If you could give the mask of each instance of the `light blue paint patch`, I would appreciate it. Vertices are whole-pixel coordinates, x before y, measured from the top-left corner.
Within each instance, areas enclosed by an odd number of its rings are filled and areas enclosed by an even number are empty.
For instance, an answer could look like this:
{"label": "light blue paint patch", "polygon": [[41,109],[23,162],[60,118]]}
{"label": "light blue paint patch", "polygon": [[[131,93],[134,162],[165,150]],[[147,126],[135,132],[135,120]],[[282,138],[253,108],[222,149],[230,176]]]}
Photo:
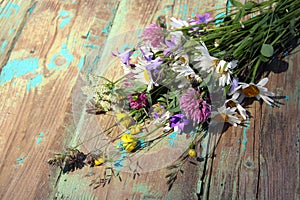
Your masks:
{"label": "light blue paint patch", "polygon": [[230,9],[232,5],[230,0],[227,1],[226,10],[226,14],[229,15],[230,11]]}
{"label": "light blue paint patch", "polygon": [[137,31],[137,35],[140,36],[142,31],[143,30],[139,29]]}
{"label": "light blue paint patch", "polygon": [[17,15],[20,10],[20,6],[19,5],[12,2],[8,2],[8,4],[3,8],[4,7],[0,7],[0,19],[3,18],[9,18],[12,14]]}
{"label": "light blue paint patch", "polygon": [[124,53],[126,50],[131,49],[134,47],[132,45],[124,44],[123,45],[120,50],[120,53]]}
{"label": "light blue paint patch", "polygon": [[128,154],[125,150],[124,152],[122,152],[121,156],[120,154],[120,159],[116,160],[114,163],[114,165],[117,171],[120,171],[123,166],[123,163],[125,159]]}
{"label": "light blue paint patch", "polygon": [[9,30],[9,35],[13,34],[15,30],[16,29],[12,28]]}
{"label": "light blue paint patch", "polygon": [[246,145],[248,141],[247,136],[247,129],[248,129],[250,125],[250,121],[249,117],[246,123],[245,122],[245,127],[243,129],[243,134],[242,147],[243,145],[242,150],[245,151],[246,149]]}
{"label": "light blue paint patch", "polygon": [[38,58],[28,58],[26,59],[12,60],[10,61],[3,67],[2,72],[0,76],[0,85],[12,80],[13,78],[17,78],[28,73],[34,73],[37,68],[38,70],[38,62],[39,62]]}
{"label": "light blue paint patch", "polygon": [[[63,43],[61,50],[58,54],[53,55],[48,66],[49,69],[53,69],[60,70],[69,66],[73,60],[74,58],[74,57],[67,48],[66,43]],[[57,57],[63,57],[65,59],[65,63],[59,66],[55,63],[55,59],[59,58]]]}
{"label": "light blue paint patch", "polygon": [[84,64],[85,57],[83,55],[80,59],[79,63],[78,64],[79,70],[80,72]]}
{"label": "light blue paint patch", "polygon": [[26,86],[26,92],[29,92],[31,88],[35,88],[40,85],[41,85],[43,77],[41,74],[38,74],[37,76],[29,80],[29,81]]}
{"label": "light blue paint patch", "polygon": [[161,12],[161,14],[165,14],[164,15],[166,14],[166,10],[163,9]]}
{"label": "light blue paint patch", "polygon": [[192,12],[191,15],[192,19],[193,18],[196,16],[194,12]]}
{"label": "light blue paint patch", "polygon": [[216,18],[215,24],[218,24],[223,22],[225,17],[226,17],[226,15],[223,11],[222,13],[217,14],[215,18]]}
{"label": "light blue paint patch", "polygon": [[34,10],[36,6],[36,4],[34,4],[29,10],[29,14],[31,15]]}
{"label": "light blue paint patch", "polygon": [[289,99],[289,96],[285,96],[285,98],[288,102]]}
{"label": "light blue paint patch", "polygon": [[22,164],[24,162],[24,158],[26,158],[22,155],[19,156],[21,157],[16,158],[16,162],[19,164]]}
{"label": "light blue paint patch", "polygon": [[109,20],[105,27],[106,28],[102,30],[102,34],[103,33],[107,35],[109,33],[112,23],[112,22],[113,21]]}
{"label": "light blue paint patch", "polygon": [[100,46],[92,44],[84,44],[84,47],[95,49],[99,49],[100,47]]}
{"label": "light blue paint patch", "polygon": [[7,45],[7,41],[5,39],[1,46],[1,50],[0,51],[3,52],[4,52]]}
{"label": "light blue paint patch", "polygon": [[37,141],[36,145],[37,143],[37,145],[41,143],[41,138],[44,137],[44,133],[42,131],[38,136]]}
{"label": "light blue paint patch", "polygon": [[176,132],[174,132],[168,136],[168,143],[171,144],[169,145],[173,147],[174,145],[175,140],[179,139],[178,138],[178,133]]}
{"label": "light blue paint patch", "polygon": [[184,4],[183,7],[184,8],[179,11],[183,14],[182,19],[183,20],[185,20],[187,15],[188,9],[188,4]]}
{"label": "light blue paint patch", "polygon": [[73,17],[73,13],[69,11],[62,10],[59,12],[59,16],[62,17],[62,21],[60,23],[59,28],[61,28],[61,29],[65,27],[67,25],[68,25],[72,18]]}
{"label": "light blue paint patch", "polygon": [[110,6],[109,2],[108,4],[107,2],[106,7],[109,8]]}

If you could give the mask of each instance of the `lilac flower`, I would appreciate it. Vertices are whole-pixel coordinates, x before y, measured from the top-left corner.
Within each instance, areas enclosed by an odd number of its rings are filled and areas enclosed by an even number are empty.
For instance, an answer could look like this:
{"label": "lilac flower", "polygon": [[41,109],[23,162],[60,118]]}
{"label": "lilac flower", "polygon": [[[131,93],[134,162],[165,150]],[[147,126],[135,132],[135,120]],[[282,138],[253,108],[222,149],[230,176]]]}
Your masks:
{"label": "lilac flower", "polygon": [[118,52],[118,54],[116,54],[112,52],[112,55],[116,57],[119,57],[120,58],[122,63],[126,65],[130,65],[130,63],[129,63],[131,55],[133,54],[135,50],[134,49],[130,49],[122,53]]}
{"label": "lilac flower", "polygon": [[156,48],[162,46],[160,45],[164,42],[165,32],[164,34],[164,29],[160,27],[156,24],[150,24],[149,26],[145,28],[142,34],[144,41],[149,41],[152,47]]}
{"label": "lilac flower", "polygon": [[165,43],[167,47],[164,51],[163,54],[166,55],[171,52],[173,52],[177,50],[177,51],[181,49],[182,47],[182,43],[181,45],[182,41],[181,42],[183,34],[181,31],[175,31],[177,32],[172,32],[171,35],[171,40],[165,40]]}
{"label": "lilac flower", "polygon": [[150,48],[145,47],[141,47],[140,50],[143,55],[143,56],[147,62],[150,62],[151,61],[153,57],[153,53],[152,53]]}
{"label": "lilac flower", "polygon": [[185,115],[183,114],[177,114],[173,115],[170,119],[170,125],[172,129],[173,127],[175,132],[176,132],[180,130],[182,131],[184,130],[184,126],[185,126],[189,124],[189,120],[187,120]]}
{"label": "lilac flower", "polygon": [[147,70],[152,73],[153,76],[156,77],[158,72],[160,71],[160,67],[163,62],[163,60],[162,59],[158,57],[158,59],[157,57],[154,61],[153,59],[150,64],[145,67],[146,69]]}
{"label": "lilac flower", "polygon": [[204,100],[200,97],[200,92],[192,88],[189,88],[187,92],[188,93],[183,94],[183,95],[180,99],[180,108],[185,112],[187,117],[198,123],[200,123],[206,121],[209,117],[211,113],[211,106]]}
{"label": "lilac flower", "polygon": [[142,94],[133,95],[129,95],[129,100],[130,106],[133,110],[134,109],[138,110],[148,105],[147,95],[144,93],[140,93]]}
{"label": "lilac flower", "polygon": [[208,24],[207,23],[212,20],[214,19],[210,17],[210,13],[206,13],[203,15],[197,14],[196,17],[196,19],[191,19],[189,23],[192,25],[200,24],[204,23]]}
{"label": "lilac flower", "polygon": [[233,78],[232,83],[230,89],[230,93],[234,91],[234,89],[238,87],[238,78]]}

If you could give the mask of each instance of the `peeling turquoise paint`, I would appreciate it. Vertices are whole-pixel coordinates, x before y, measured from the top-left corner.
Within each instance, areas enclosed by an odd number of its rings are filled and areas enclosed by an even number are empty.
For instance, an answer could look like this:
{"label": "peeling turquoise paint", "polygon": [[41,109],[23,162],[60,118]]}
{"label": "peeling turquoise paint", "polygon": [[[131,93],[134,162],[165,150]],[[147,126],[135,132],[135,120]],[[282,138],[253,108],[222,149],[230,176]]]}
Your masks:
{"label": "peeling turquoise paint", "polygon": [[288,102],[289,99],[289,96],[285,96],[285,98]]}
{"label": "peeling turquoise paint", "polygon": [[5,39],[1,46],[1,50],[0,51],[3,52],[4,52],[7,45],[7,41]]}
{"label": "peeling turquoise paint", "polygon": [[185,5],[181,6],[181,8],[179,12],[182,13],[183,17],[182,15],[182,20],[185,20],[188,13],[188,4],[183,4]]}
{"label": "peeling turquoise paint", "polygon": [[106,28],[102,30],[102,33],[106,34],[107,36],[109,32],[112,24],[112,22],[113,21],[109,20],[105,27]]}
{"label": "peeling turquoise paint", "polygon": [[114,165],[117,171],[120,171],[123,166],[123,163],[125,159],[128,154],[125,150],[124,152],[122,152],[119,159],[115,161],[114,160]]}
{"label": "peeling turquoise paint", "polygon": [[168,136],[168,143],[169,143],[172,148],[174,145],[175,140],[179,139],[178,138],[178,133],[176,132],[174,132]]}
{"label": "peeling turquoise paint", "polygon": [[218,24],[223,22],[225,17],[226,17],[226,15],[223,11],[222,13],[217,14],[215,18],[216,18],[215,24]]}
{"label": "peeling turquoise paint", "polygon": [[31,15],[34,10],[36,6],[36,2],[29,10],[29,14]]}
{"label": "peeling turquoise paint", "polygon": [[73,13],[69,11],[62,10],[59,12],[59,16],[62,17],[62,21],[60,23],[59,28],[61,28],[61,29],[68,25],[71,20],[73,16]]}
{"label": "peeling turquoise paint", "polygon": [[38,70],[38,58],[29,58],[25,59],[21,59],[8,61],[8,63],[3,67],[2,72],[0,76],[0,85],[12,80],[13,78],[17,78],[28,73],[34,73],[37,68]]}
{"label": "peeling turquoise paint", "polygon": [[89,44],[84,44],[84,47],[95,49],[99,49],[101,47],[99,45]]}
{"label": "peeling turquoise paint", "polygon": [[41,74],[38,74],[37,76],[29,80],[29,81],[26,86],[26,92],[29,92],[31,88],[34,88],[40,85],[41,85],[43,77]]}
{"label": "peeling turquoise paint", "polygon": [[9,35],[13,34],[15,30],[14,28],[11,28],[9,32]]}
{"label": "peeling turquoise paint", "polygon": [[37,144],[37,145],[41,143],[41,138],[44,137],[44,133],[42,131],[38,136],[36,144]]}
{"label": "peeling turquoise paint", "polygon": [[16,158],[16,162],[19,164],[22,164],[24,161],[25,157],[22,155],[19,156],[21,157]]}
{"label": "peeling turquoise paint", "polygon": [[245,127],[243,129],[243,135],[242,146],[242,150],[245,151],[246,149],[246,145],[248,141],[247,136],[247,129],[249,128],[250,124],[250,120],[249,117],[246,123],[245,122]]}
{"label": "peeling turquoise paint", "polygon": [[[60,70],[69,66],[73,60],[74,58],[74,57],[70,52],[68,48],[67,50],[67,46],[66,43],[63,43],[62,47],[59,53],[52,56],[52,57],[49,64],[48,65],[48,69],[51,69]],[[55,59],[59,58],[57,57],[63,57],[66,61],[65,63],[59,66],[55,63]]]}
{"label": "peeling turquoise paint", "polygon": [[6,6],[4,7],[0,7],[0,19],[3,18],[9,18],[12,14],[17,15],[20,10],[20,6],[19,5],[12,2],[8,2]]}
{"label": "peeling turquoise paint", "polygon": [[78,64],[79,70],[80,72],[84,64],[85,57],[83,55],[80,59],[79,63]]}

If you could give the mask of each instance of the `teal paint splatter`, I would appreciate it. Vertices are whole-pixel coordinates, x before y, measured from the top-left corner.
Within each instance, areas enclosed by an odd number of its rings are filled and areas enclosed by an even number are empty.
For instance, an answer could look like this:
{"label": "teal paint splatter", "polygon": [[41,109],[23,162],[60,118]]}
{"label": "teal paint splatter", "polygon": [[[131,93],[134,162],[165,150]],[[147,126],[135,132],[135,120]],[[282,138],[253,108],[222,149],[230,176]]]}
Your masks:
{"label": "teal paint splatter", "polygon": [[16,158],[16,162],[19,164],[22,164],[24,161],[25,157],[22,155],[19,156],[21,157]]}
{"label": "teal paint splatter", "polygon": [[289,99],[289,96],[285,96],[285,98],[288,102]]}
{"label": "teal paint splatter", "polygon": [[20,6],[17,4],[11,2],[7,2],[9,3],[3,8],[4,7],[0,7],[0,19],[3,18],[8,18],[13,14],[17,15],[20,10]]}
{"label": "teal paint splatter", "polygon": [[2,43],[1,48],[0,52],[1,51],[2,52],[4,52],[7,45],[7,41],[6,40]]}
{"label": "teal paint splatter", "polygon": [[37,145],[41,143],[41,138],[44,137],[44,133],[42,131],[38,136],[37,141],[36,145],[37,143]]}
{"label": "teal paint splatter", "polygon": [[79,70],[80,72],[84,64],[85,57],[83,55],[80,59],[79,63],[78,64]]}
{"label": "teal paint splatter", "polygon": [[128,154],[125,150],[124,152],[122,152],[119,159],[114,162],[114,165],[117,171],[120,171],[123,166],[123,163],[125,159]]}
{"label": "teal paint splatter", "polygon": [[31,15],[34,10],[36,6],[36,2],[29,10],[29,14]]}
{"label": "teal paint splatter", "polygon": [[243,144],[242,150],[245,151],[246,149],[246,145],[248,141],[247,136],[247,129],[249,128],[250,124],[250,120],[249,118],[245,124],[245,127],[243,129],[243,135],[242,146]]}
{"label": "teal paint splatter", "polygon": [[84,47],[95,49],[99,49],[100,47],[100,46],[92,44],[84,44]]}
{"label": "teal paint splatter", "polygon": [[186,20],[185,19],[187,15],[188,9],[188,4],[184,4],[183,7],[183,9],[179,9],[181,10],[178,12],[182,13],[183,17],[182,15],[182,20]]}
{"label": "teal paint splatter", "polygon": [[39,62],[38,58],[28,58],[26,59],[11,60],[3,67],[2,72],[0,76],[0,85],[12,80],[13,78],[17,78],[28,73],[34,73],[37,68],[38,70],[38,62]]}
{"label": "teal paint splatter", "polygon": [[73,13],[69,11],[62,10],[59,12],[59,16],[62,17],[62,21],[60,23],[59,28],[61,28],[61,29],[65,27],[67,25],[68,25],[72,18],[73,17]]}
{"label": "teal paint splatter", "polygon": [[106,28],[101,31],[101,32],[107,35],[109,32],[112,24],[113,23],[109,20],[105,27]]}
{"label": "teal paint splatter", "polygon": [[9,32],[9,35],[13,34],[15,30],[13,29],[15,28],[11,28]]}
{"label": "teal paint splatter", "polygon": [[226,15],[223,11],[222,13],[217,14],[215,18],[216,18],[215,24],[218,24],[223,22],[225,17],[226,17]]}
{"label": "teal paint splatter", "polygon": [[174,145],[175,140],[179,139],[178,138],[178,133],[176,132],[174,132],[168,136],[168,143],[171,144],[169,145],[173,147]]}
{"label": "teal paint splatter", "polygon": [[41,74],[38,74],[37,76],[29,80],[29,81],[26,86],[26,92],[29,92],[31,88],[34,88],[40,85],[41,85],[43,77]]}
{"label": "teal paint splatter", "polygon": [[[60,70],[69,66],[73,60],[74,58],[74,57],[67,48],[66,43],[63,43],[62,47],[59,53],[52,56],[52,57],[49,64],[48,65],[48,69],[53,69]],[[66,61],[63,65],[57,66],[55,63],[55,59],[59,57],[60,57],[60,56],[66,59]]]}

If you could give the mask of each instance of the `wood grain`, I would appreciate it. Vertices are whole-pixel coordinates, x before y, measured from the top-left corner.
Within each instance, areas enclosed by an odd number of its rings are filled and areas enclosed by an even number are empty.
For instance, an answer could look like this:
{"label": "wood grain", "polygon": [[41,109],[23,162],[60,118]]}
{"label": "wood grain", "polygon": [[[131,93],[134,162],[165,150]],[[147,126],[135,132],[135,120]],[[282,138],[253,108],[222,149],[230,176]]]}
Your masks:
{"label": "wood grain", "polygon": [[[120,75],[120,70],[111,67],[115,64],[110,52],[133,47],[141,30],[161,15],[178,17],[183,19],[209,10],[213,11],[224,6],[227,2],[218,0],[208,2],[192,0],[168,0],[164,1],[120,0],[51,0],[47,1],[3,0],[0,3],[0,70],[0,92],[0,153],[0,199],[180,199],[299,199],[299,147],[300,143],[299,116],[299,105],[300,83],[298,79],[299,47],[286,59],[288,70],[270,70],[270,80],[267,87],[279,96],[288,96],[279,100],[285,104],[278,108],[271,108],[258,102],[251,104],[249,110],[252,116],[248,128],[230,128],[221,136],[213,157],[195,165],[187,164],[169,192],[165,177],[169,172],[166,168],[154,172],[142,173],[134,178],[132,173],[121,172],[121,180],[114,178],[108,185],[95,189],[89,185],[93,179],[101,177],[104,169],[100,167],[91,169],[87,167],[77,171],[59,176],[59,171],[49,167],[46,162],[53,152],[59,151],[67,146],[76,144],[83,139],[91,137],[94,133],[89,127],[95,122],[90,119],[89,124],[79,124],[83,109],[81,99],[77,99],[82,81],[87,73],[106,74],[114,78]],[[95,147],[97,142],[83,147],[83,151]],[[284,68],[283,63],[277,63],[276,68]],[[102,129],[114,122],[109,121]]]}

